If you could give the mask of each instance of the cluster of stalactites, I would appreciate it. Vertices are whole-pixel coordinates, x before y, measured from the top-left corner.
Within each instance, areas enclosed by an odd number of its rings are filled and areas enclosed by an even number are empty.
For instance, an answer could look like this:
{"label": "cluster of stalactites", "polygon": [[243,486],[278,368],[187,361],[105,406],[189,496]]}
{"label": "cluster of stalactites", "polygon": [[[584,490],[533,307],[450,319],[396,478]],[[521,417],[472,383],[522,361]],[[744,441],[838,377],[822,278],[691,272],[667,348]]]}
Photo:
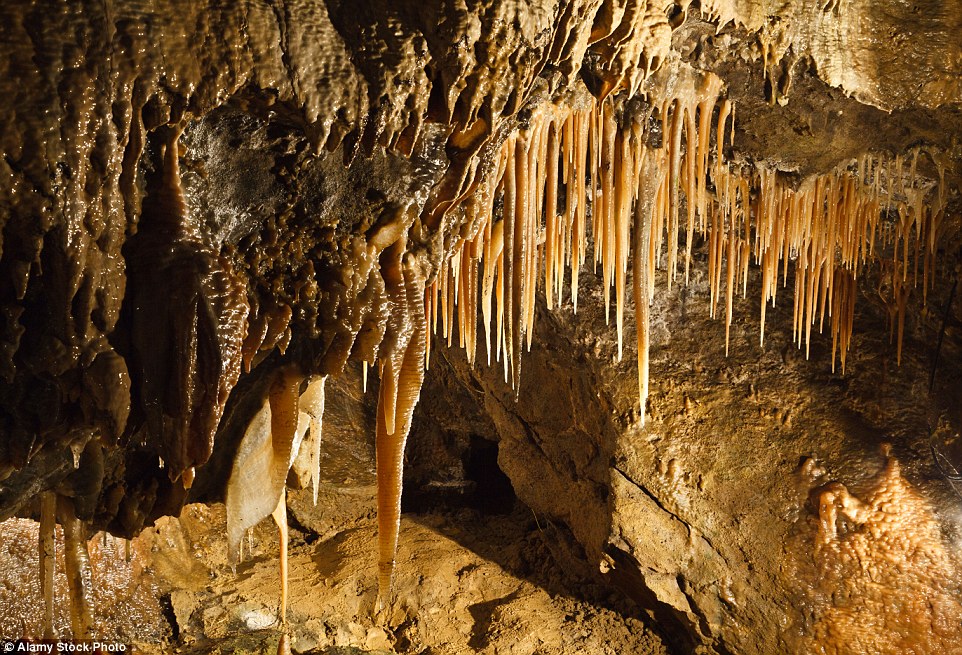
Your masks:
{"label": "cluster of stalactites", "polygon": [[[646,131],[650,116],[619,115],[612,99],[573,107],[559,102],[539,109],[524,128],[507,137],[491,170],[464,208],[472,229],[458,244],[427,290],[428,329],[452,343],[455,330],[471,364],[476,358],[478,316],[484,326],[487,361],[503,361],[505,377],[519,391],[522,349],[532,344],[535,298],[541,283],[549,310],[562,302],[567,270],[571,303],[577,312],[579,273],[586,260],[589,229],[594,242],[593,265],[601,270],[608,319],[613,291],[619,359],[622,355],[624,305],[630,253],[633,264],[642,423],[648,387],[648,307],[654,295],[654,271],[665,263],[668,288],[682,272],[688,282],[696,233],[707,241],[711,316],[715,317],[721,297],[725,297],[726,355],[729,347],[734,297],[747,294],[749,262],[754,260],[762,270],[760,341],[763,345],[766,306],[775,300],[781,267],[783,283],[787,283],[789,261],[795,261],[794,338],[808,353],[813,325],[822,331],[827,314],[833,343],[833,370],[838,352],[843,373],[851,341],[857,278],[868,262],[880,261],[891,289],[889,298],[892,326],[898,325],[899,360],[907,295],[920,281],[926,292],[932,285],[944,203],[944,185],[939,186],[933,202],[915,175],[918,152],[906,159],[863,156],[853,165],[807,180],[796,190],[775,172],[762,166],[748,172],[725,161],[724,150],[734,133],[734,112],[718,78],[709,73],[653,108],[662,130],[662,147],[653,147]],[[678,234],[687,234],[682,248]]]}
{"label": "cluster of stalactites", "polygon": [[[932,198],[927,201],[931,187],[922,185],[916,174],[919,151],[913,152],[909,165],[902,157],[888,158],[866,155],[858,159],[854,166],[809,179],[796,190],[780,182],[774,173],[759,167],[755,182],[757,192],[752,211],[752,243],[742,242],[746,254],[750,246],[762,270],[761,318],[763,339],[766,305],[776,297],[780,267],[783,283],[787,283],[788,261],[795,260],[795,285],[793,335],[800,348],[804,343],[807,356],[815,323],[821,333],[827,314],[830,319],[833,371],[838,351],[843,373],[852,332],[857,280],[869,263],[881,262],[882,270],[879,298],[888,305],[892,331],[898,335],[897,357],[900,363],[907,300],[912,289],[922,285],[924,302],[935,280],[936,257],[944,216],[944,185],[939,184]],[[747,224],[742,234],[748,236]]]}
{"label": "cluster of stalactites", "polygon": [[[468,228],[429,286],[402,236],[378,258],[390,309],[377,361],[380,378],[376,436],[379,544],[379,596],[382,606],[389,598],[398,540],[403,451],[430,354],[430,335],[439,331],[451,346],[455,333],[471,364],[476,360],[479,316],[482,322],[488,364],[498,361],[517,392],[520,384],[522,350],[531,348],[539,283],[550,309],[562,303],[566,288],[577,312],[579,274],[588,259],[588,235],[595,241],[591,262],[604,281],[606,318],[614,305],[619,359],[622,355],[625,298],[630,262],[637,337],[639,391],[642,424],[648,391],[648,310],[654,294],[654,271],[664,266],[669,288],[681,274],[688,283],[696,233],[708,244],[709,312],[713,317],[724,294],[727,354],[734,295],[747,293],[748,266],[753,257],[762,269],[762,340],[766,305],[775,299],[781,266],[783,282],[787,280],[789,260],[795,260],[795,335],[800,346],[810,342],[811,326],[829,316],[834,350],[840,351],[843,371],[851,337],[857,277],[868,261],[888,251],[900,341],[908,288],[917,282],[920,257],[925,288],[932,281],[944,196],[927,205],[925,188],[915,183],[916,154],[906,181],[903,160],[860,159],[857,166],[807,180],[797,190],[764,166],[747,174],[725,161],[724,149],[734,130],[733,104],[721,97],[722,81],[708,73],[643,114],[620,111],[615,100],[547,104],[536,111],[524,127],[506,138],[490,170],[464,204]],[[260,412],[253,418],[237,454],[227,493],[229,541],[236,548],[244,532],[269,514],[282,515],[284,481],[299,451],[309,451],[316,494],[324,379],[307,380],[297,369],[279,370]],[[646,126],[661,122],[661,146]],[[880,219],[883,214],[899,216],[895,222]],[[910,274],[909,251],[916,253]]]}
{"label": "cluster of stalactites", "polygon": [[[519,390],[522,349],[530,349],[534,328],[535,300],[544,270],[544,292],[549,310],[563,301],[566,271],[571,270],[568,287],[573,307],[577,311],[579,274],[587,259],[589,233],[594,238],[593,270],[600,268],[605,290],[606,318],[610,318],[613,292],[619,357],[623,350],[623,325],[630,253],[646,250],[645,256],[635,258],[634,289],[639,355],[640,402],[644,408],[647,395],[648,306],[654,293],[652,272],[667,236],[671,285],[679,253],[678,232],[685,228],[689,235],[685,256],[686,280],[690,266],[692,233],[705,230],[709,204],[709,173],[711,134],[717,124],[717,143],[724,144],[724,130],[731,117],[731,104],[723,99],[717,112],[722,85],[717,76],[705,75],[697,86],[670,98],[655,108],[664,130],[665,148],[651,148],[646,127],[649,115],[620,114],[613,99],[576,106],[557,103],[541,108],[531,119],[527,128],[507,137],[493,170],[480,184],[477,194],[464,206],[474,231],[463,239],[427,290],[428,325],[436,334],[439,324],[448,343],[452,342],[456,319],[459,342],[471,363],[475,360],[478,314],[484,326],[487,361],[502,361],[506,380]],[[690,200],[683,212],[680,191]],[[494,210],[500,197],[501,212],[499,217]],[[714,161],[723,159],[719,149]]]}
{"label": "cluster of stalactites", "polygon": [[404,253],[405,245],[403,239],[389,249],[386,257],[382,259],[381,269],[391,306],[386,333],[378,358],[380,381],[376,420],[376,443],[377,507],[379,550],[378,589],[379,607],[384,608],[390,596],[399,534],[404,450],[423,382],[427,331],[424,302],[426,281],[414,255]]}
{"label": "cluster of stalactites", "polygon": [[[305,472],[312,483],[315,504],[318,493],[322,421],[325,402],[325,376],[306,376],[297,365],[290,364],[276,371],[270,381],[261,407],[249,422],[234,459],[226,491],[228,545],[233,562],[240,556],[243,535],[268,516],[273,516],[281,531],[281,623],[286,629],[286,512],[285,485],[291,468]],[[402,237],[382,253],[380,267],[390,308],[386,330],[377,361],[381,380],[378,400],[376,434],[378,531],[379,535],[379,598],[383,605],[389,597],[399,530],[403,455],[406,440],[423,381],[426,339],[424,278],[416,258],[405,252],[406,240]]]}
{"label": "cluster of stalactites", "polygon": [[55,532],[57,521],[62,525],[64,542],[63,557],[68,589],[67,603],[70,617],[70,627],[73,639],[82,640],[91,638],[94,625],[94,601],[92,572],[87,544],[86,524],[77,517],[73,499],[67,496],[59,496],[55,491],[45,491],[40,496],[39,557],[40,588],[43,601],[43,626],[42,639],[47,640],[57,639],[59,635],[54,622],[54,612],[57,601],[54,582],[56,571]]}
{"label": "cluster of stalactites", "polygon": [[[381,266],[392,308],[379,362],[381,381],[377,421],[378,512],[380,552],[379,595],[382,605],[389,596],[399,529],[402,453],[430,354],[430,336],[440,328],[450,347],[455,333],[471,364],[476,360],[479,316],[484,327],[487,362],[502,361],[505,377],[519,390],[522,349],[531,347],[539,282],[543,283],[548,309],[562,303],[567,270],[571,303],[577,312],[579,273],[587,259],[589,228],[594,241],[593,269],[601,268],[607,319],[614,299],[619,359],[623,349],[623,326],[628,267],[631,261],[642,425],[648,392],[649,307],[654,295],[654,274],[665,252],[668,288],[682,271],[688,283],[696,233],[706,239],[712,317],[724,288],[727,354],[735,293],[747,294],[748,264],[752,258],[762,266],[762,340],[766,305],[776,297],[779,264],[785,281],[789,260],[796,260],[795,331],[799,344],[809,343],[811,325],[830,316],[834,355],[839,350],[843,370],[851,338],[857,276],[869,259],[891,249],[900,343],[908,285],[909,239],[914,239],[913,285],[917,280],[919,252],[923,252],[923,280],[927,289],[931,282],[944,197],[941,190],[935,204],[925,204],[926,191],[915,183],[916,155],[905,182],[902,157],[889,162],[863,156],[854,172],[844,169],[807,181],[796,191],[763,166],[749,176],[725,162],[724,147],[734,134],[733,104],[721,98],[722,82],[710,74],[653,108],[662,125],[663,147],[653,147],[645,128],[650,115],[618,115],[613,99],[576,106],[553,104],[540,108],[525,128],[507,137],[491,170],[464,206],[470,228],[428,287],[410,257],[401,262],[403,247],[393,247]],[[900,216],[894,225],[879,219],[883,208]],[[681,231],[687,233],[683,250],[678,240]]]}

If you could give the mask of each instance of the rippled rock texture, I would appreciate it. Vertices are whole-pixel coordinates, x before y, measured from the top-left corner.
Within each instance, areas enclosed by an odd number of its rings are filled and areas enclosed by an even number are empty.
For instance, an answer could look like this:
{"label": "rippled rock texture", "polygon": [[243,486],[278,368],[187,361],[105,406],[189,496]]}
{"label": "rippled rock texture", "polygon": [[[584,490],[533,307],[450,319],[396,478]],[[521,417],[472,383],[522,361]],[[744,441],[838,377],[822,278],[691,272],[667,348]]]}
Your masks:
{"label": "rippled rock texture", "polygon": [[[206,462],[242,357],[247,367],[275,349],[300,362],[305,372],[338,372],[349,356],[372,360],[388,326],[388,302],[379,256],[401,238],[425,275],[434,270],[460,227],[450,208],[472,185],[480,149],[536,97],[544,99],[577,81],[596,13],[598,4],[557,4],[534,9],[508,3],[406,7],[309,3],[231,5],[95,3],[45,7],[10,5],[4,7],[3,215],[4,323],[3,337],[5,514],[17,509],[28,491],[60,483],[71,468],[68,448],[99,471],[81,464],[72,486],[85,486],[91,508],[104,498],[97,521],[133,533],[150,517],[176,510],[184,495],[175,489],[183,473]],[[607,48],[608,86],[638,77],[641,40],[627,39],[632,48],[602,38],[604,29],[593,40]],[[644,19],[644,6],[608,16],[608,32]]]}

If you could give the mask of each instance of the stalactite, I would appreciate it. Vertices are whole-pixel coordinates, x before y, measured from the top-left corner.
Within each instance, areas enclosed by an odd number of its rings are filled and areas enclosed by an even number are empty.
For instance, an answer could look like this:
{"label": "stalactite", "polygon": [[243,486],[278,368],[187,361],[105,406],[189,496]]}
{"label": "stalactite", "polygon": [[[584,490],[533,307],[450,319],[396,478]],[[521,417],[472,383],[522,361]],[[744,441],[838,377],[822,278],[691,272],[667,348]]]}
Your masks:
{"label": "stalactite", "polygon": [[614,219],[615,203],[615,180],[617,164],[617,144],[619,132],[615,119],[612,100],[602,103],[599,114],[600,124],[599,132],[601,140],[601,202],[595,206],[599,215],[596,223],[599,231],[595,233],[596,262],[600,260],[602,267],[602,279],[606,324],[610,324],[610,312],[611,288],[613,283],[615,234]]}
{"label": "stalactite", "polygon": [[287,616],[288,596],[288,552],[289,540],[287,516],[286,489],[282,488],[279,500],[272,514],[274,520],[278,527],[279,533],[279,561],[280,595],[278,614],[282,632],[278,647],[278,655],[290,655],[290,649],[288,633],[289,629]]}
{"label": "stalactite", "polygon": [[526,314],[525,299],[528,249],[532,246],[528,238],[527,222],[529,209],[527,190],[529,181],[525,164],[529,145],[525,136],[520,135],[515,140],[514,169],[515,191],[513,197],[516,206],[512,223],[513,231],[512,248],[505,247],[511,263],[506,280],[510,301],[510,312],[507,317],[510,333],[509,353],[512,386],[517,394],[519,390],[520,380],[521,346],[523,339],[523,318]]}
{"label": "stalactite", "polygon": [[311,418],[307,413],[299,411],[299,389],[305,377],[296,366],[290,365],[279,370],[272,380],[264,403],[249,424],[236,453],[227,487],[225,501],[227,513],[228,544],[232,561],[237,561],[239,543],[245,532],[272,513],[285,486],[289,470],[299,450],[301,442],[311,423]]}
{"label": "stalactite", "polygon": [[[401,329],[383,361],[376,425],[377,500],[379,547],[378,599],[380,608],[385,608],[390,596],[399,532],[403,452],[423,381],[427,326],[424,308],[424,279],[413,256],[407,255],[404,260],[390,260],[383,274],[392,280],[392,301],[399,316]],[[388,421],[388,412],[396,412],[396,420]],[[385,384],[386,379],[395,379],[395,384]],[[398,258],[404,249],[398,249]]]}
{"label": "stalactite", "polygon": [[68,586],[72,636],[76,640],[85,640],[92,637],[93,621],[92,575],[88,551],[85,525],[75,514],[72,498],[62,496],[58,498],[57,510],[64,534],[64,552]]}
{"label": "stalactite", "polygon": [[637,160],[644,163],[637,169],[641,175],[642,184],[639,190],[639,197],[634,209],[633,244],[634,252],[632,273],[637,349],[637,361],[639,388],[639,408],[640,424],[644,426],[646,418],[646,410],[649,384],[650,310],[649,280],[653,274],[652,260],[649,256],[653,225],[653,214],[655,210],[655,191],[660,184],[658,159],[646,157],[646,147],[642,140],[641,128],[636,126],[633,137]]}
{"label": "stalactite", "polygon": [[836,348],[839,353],[842,375],[845,371],[846,359],[851,339],[855,301],[857,291],[856,278],[844,269],[836,269],[835,274],[836,279],[835,286],[836,291],[833,296],[832,323],[832,370],[835,371],[835,362]]}
{"label": "stalactite", "polygon": [[501,293],[499,300],[499,316],[503,316],[499,332],[501,330],[504,353],[504,365],[505,379],[514,379],[510,374],[510,367],[514,360],[513,352],[514,330],[517,325],[515,306],[517,300],[514,293],[514,279],[518,276],[515,270],[519,259],[515,251],[521,249],[516,244],[518,230],[516,226],[520,219],[517,215],[517,168],[514,163],[517,137],[508,139],[507,147],[503,199],[503,216],[504,244],[502,254],[502,269],[499,274],[499,286]]}
{"label": "stalactite", "polygon": [[[571,247],[571,280],[570,285],[573,310],[577,314],[580,270],[586,259],[586,227],[587,217],[586,202],[588,193],[585,184],[585,167],[594,172],[594,167],[587,160],[592,111],[587,109],[583,109],[575,114],[572,121],[572,156],[570,175],[574,189],[571,199],[574,207]],[[593,194],[594,177],[592,177],[591,193]]]}
{"label": "stalactite", "polygon": [[[629,260],[631,261],[639,353],[639,399],[643,406],[647,393],[647,306],[654,296],[655,274],[664,254],[669,289],[680,268],[679,232],[685,232],[684,273],[688,283],[695,235],[703,235],[708,245],[709,315],[724,301],[725,349],[729,353],[736,295],[747,296],[750,260],[761,268],[759,344],[763,345],[767,305],[776,301],[780,264],[782,280],[787,285],[789,261],[795,261],[793,339],[809,353],[813,327],[821,331],[828,317],[843,367],[852,332],[855,281],[881,242],[890,241],[902,279],[893,284],[893,331],[903,334],[910,247],[907,240],[914,237],[915,267],[922,258],[922,285],[927,288],[934,262],[936,235],[915,179],[916,153],[907,176],[902,173],[903,157],[886,166],[884,159],[864,156],[853,165],[805,181],[796,189],[786,185],[778,173],[760,166],[754,173],[727,161],[725,150],[734,138],[735,107],[722,96],[723,83],[712,74],[699,74],[674,84],[655,109],[662,128],[663,147],[647,148],[643,119],[620,115],[612,98],[571,107],[563,102],[543,106],[504,141],[474,200],[465,204],[465,215],[474,232],[461,238],[425,296],[427,320],[435,323],[440,312],[445,335],[450,341],[456,317],[460,343],[473,363],[474,331],[479,314],[484,327],[488,364],[503,357],[504,377],[519,394],[522,345],[530,348],[534,330],[534,304],[542,266],[546,302],[551,309],[562,302],[565,268],[570,268],[571,304],[577,313],[580,270],[587,253],[589,200],[595,269],[599,266],[607,321],[614,292],[619,359],[623,353],[623,318]],[[879,218],[883,202],[901,217],[892,236]],[[641,205],[645,234],[637,234]],[[495,217],[496,198],[500,197],[503,211]]]}
{"label": "stalactite", "polygon": [[39,562],[41,586],[41,592],[44,604],[43,625],[43,639],[55,639],[57,635],[54,626],[53,618],[55,596],[54,577],[56,565],[55,544],[56,510],[57,501],[56,494],[50,490],[42,493],[40,498],[41,514],[39,533]]}
{"label": "stalactite", "polygon": [[728,183],[727,196],[729,203],[727,210],[727,224],[724,229],[727,234],[726,263],[726,288],[725,335],[725,355],[729,355],[730,333],[730,327],[733,315],[734,285],[736,263],[735,259],[736,249],[736,212],[734,206],[735,191],[734,176],[728,175],[726,179]]}
{"label": "stalactite", "polygon": [[[669,291],[675,278],[677,267],[680,202],[680,178],[682,153],[681,142],[684,109],[679,98],[672,98],[665,101],[665,107],[662,112],[663,120],[668,121],[670,114],[670,120],[665,127],[667,136],[667,125],[670,125],[668,184],[667,200],[669,209],[667,213],[668,248],[667,257],[667,287]],[[669,106],[674,109],[669,112]]]}
{"label": "stalactite", "polygon": [[248,303],[246,285],[233,271],[233,264],[209,241],[209,233],[202,220],[189,213],[181,183],[178,150],[181,127],[169,128],[158,173],[148,176],[147,191],[137,229],[124,248],[129,280],[126,292],[131,308],[131,366],[140,376],[147,433],[166,461],[171,480],[177,480],[188,468],[205,463],[211,454],[214,436],[229,394],[240,374],[242,361],[248,369],[261,342],[248,338]]}
{"label": "stalactite", "polygon": [[309,430],[303,439],[301,447],[303,448],[305,443],[309,445],[311,479],[313,503],[317,505],[319,478],[320,480],[320,456],[322,440],[322,430],[325,399],[325,392],[326,376],[316,376],[310,380],[304,392],[300,397],[300,406],[302,410],[309,418]]}
{"label": "stalactite", "polygon": [[618,349],[618,359],[621,360],[623,352],[623,334],[624,312],[629,245],[631,204],[632,200],[631,184],[633,180],[633,162],[630,135],[619,131],[616,140],[615,201],[613,222],[615,231],[614,240],[614,279],[616,302],[616,318]]}
{"label": "stalactite", "polygon": [[563,275],[563,263],[558,251],[562,246],[562,236],[560,232],[563,226],[557,211],[558,169],[559,145],[558,132],[554,122],[550,122],[547,127],[545,174],[546,187],[545,210],[545,289],[546,305],[549,310],[554,309],[555,295],[561,300],[561,291],[558,278],[559,274]]}

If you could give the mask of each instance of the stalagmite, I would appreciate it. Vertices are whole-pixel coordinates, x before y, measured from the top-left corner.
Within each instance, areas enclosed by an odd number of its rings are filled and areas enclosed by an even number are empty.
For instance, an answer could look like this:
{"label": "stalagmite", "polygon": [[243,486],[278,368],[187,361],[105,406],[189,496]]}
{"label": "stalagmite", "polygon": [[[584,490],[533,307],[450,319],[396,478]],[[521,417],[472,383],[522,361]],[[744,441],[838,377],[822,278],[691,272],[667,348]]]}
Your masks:
{"label": "stalagmite", "polygon": [[55,595],[54,578],[56,565],[55,544],[56,510],[57,500],[55,492],[48,491],[42,493],[40,498],[41,512],[39,531],[39,553],[41,592],[44,604],[43,625],[43,639],[55,639],[57,635],[54,628],[53,617]]}
{"label": "stalagmite", "polygon": [[65,562],[68,586],[72,636],[76,640],[85,640],[92,637],[93,619],[92,577],[84,523],[77,518],[74,510],[73,499],[61,495],[58,500],[57,509],[64,534]]}

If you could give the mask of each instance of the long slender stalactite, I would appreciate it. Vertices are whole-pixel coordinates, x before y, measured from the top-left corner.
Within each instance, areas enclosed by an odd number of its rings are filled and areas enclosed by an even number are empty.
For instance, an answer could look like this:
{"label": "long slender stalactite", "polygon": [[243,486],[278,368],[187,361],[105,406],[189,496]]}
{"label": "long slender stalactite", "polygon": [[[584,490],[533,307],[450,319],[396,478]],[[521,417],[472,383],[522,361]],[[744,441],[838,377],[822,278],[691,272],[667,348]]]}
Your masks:
{"label": "long slender stalactite", "polygon": [[60,523],[63,527],[64,539],[64,556],[68,587],[71,628],[73,639],[84,640],[92,637],[94,607],[92,575],[88,550],[86,529],[83,521],[76,516],[73,499],[61,495],[58,499],[57,509]]}
{"label": "long slender stalactite", "polygon": [[55,547],[55,538],[57,499],[55,492],[47,491],[42,494],[40,500],[39,555],[39,564],[41,587],[41,593],[43,600],[43,639],[53,639],[57,637],[54,625],[55,585],[56,556]]}
{"label": "long slender stalactite", "polygon": [[397,258],[389,257],[385,269],[386,276],[391,281],[392,299],[398,318],[396,340],[381,359],[381,381],[377,411],[376,453],[378,494],[377,498],[379,545],[378,583],[379,605],[383,608],[389,602],[397,548],[400,519],[403,455],[415,407],[418,401],[424,376],[427,330],[424,302],[425,286],[423,277],[414,258],[407,255],[402,259],[403,248],[397,248]]}

